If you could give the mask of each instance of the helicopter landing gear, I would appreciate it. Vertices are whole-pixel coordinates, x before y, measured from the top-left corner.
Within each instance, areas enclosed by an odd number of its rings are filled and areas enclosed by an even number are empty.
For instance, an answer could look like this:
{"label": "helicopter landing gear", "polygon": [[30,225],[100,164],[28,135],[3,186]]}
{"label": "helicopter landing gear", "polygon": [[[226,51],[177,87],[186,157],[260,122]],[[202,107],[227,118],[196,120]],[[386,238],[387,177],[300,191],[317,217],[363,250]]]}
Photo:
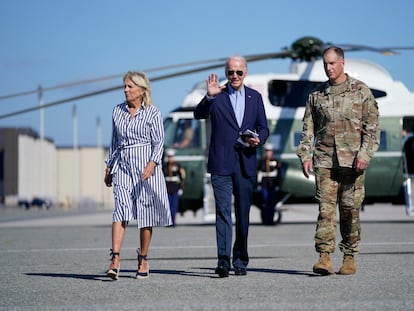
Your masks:
{"label": "helicopter landing gear", "polygon": [[282,217],[282,210],[276,208],[275,213],[273,220],[274,221],[274,225],[277,225],[281,223]]}

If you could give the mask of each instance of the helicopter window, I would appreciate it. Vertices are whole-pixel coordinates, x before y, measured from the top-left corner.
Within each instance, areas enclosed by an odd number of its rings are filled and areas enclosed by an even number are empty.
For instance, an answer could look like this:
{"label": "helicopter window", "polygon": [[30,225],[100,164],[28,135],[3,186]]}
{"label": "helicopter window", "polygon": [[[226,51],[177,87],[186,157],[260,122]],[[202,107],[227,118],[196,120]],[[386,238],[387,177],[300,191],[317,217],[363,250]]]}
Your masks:
{"label": "helicopter window", "polygon": [[164,121],[165,142],[166,147],[170,146],[172,143],[174,138],[175,130],[175,123],[172,118],[166,118]]}
{"label": "helicopter window", "polygon": [[294,135],[294,146],[295,148],[299,145],[301,138],[301,134],[303,133],[299,132],[295,132]]}
{"label": "helicopter window", "polygon": [[375,89],[371,89],[371,90],[373,94],[374,98],[379,98],[384,97],[388,94],[386,92],[379,90]]}
{"label": "helicopter window", "polygon": [[[306,105],[306,100],[310,92],[316,88],[321,82],[305,81],[293,81],[277,80],[273,80],[268,83],[269,93],[268,91],[270,103],[274,106],[281,107],[287,107],[294,108]],[[375,98],[385,97],[387,95],[386,92],[376,89],[371,89],[372,92]]]}
{"label": "helicopter window", "polygon": [[166,145],[170,147],[179,149],[182,148],[195,148],[200,147],[200,122],[197,120],[188,118],[186,119],[178,119],[177,122],[170,121],[169,123],[167,119],[164,125],[166,134]]}
{"label": "helicopter window", "polygon": [[381,130],[380,133],[380,144],[378,150],[385,150],[387,149],[387,145],[386,132]]}
{"label": "helicopter window", "polygon": [[294,108],[306,105],[306,100],[309,93],[321,82],[305,81],[295,81],[275,80],[271,80],[268,85],[269,100],[273,106],[282,107],[289,107]]}

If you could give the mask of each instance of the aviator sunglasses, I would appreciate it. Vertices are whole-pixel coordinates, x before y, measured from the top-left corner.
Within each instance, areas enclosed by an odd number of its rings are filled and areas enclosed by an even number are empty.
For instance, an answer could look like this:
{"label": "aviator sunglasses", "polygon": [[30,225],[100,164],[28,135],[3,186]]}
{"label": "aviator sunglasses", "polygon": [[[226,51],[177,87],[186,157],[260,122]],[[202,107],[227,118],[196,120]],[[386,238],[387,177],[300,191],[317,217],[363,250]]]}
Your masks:
{"label": "aviator sunglasses", "polygon": [[227,73],[228,76],[230,76],[234,75],[235,72],[238,76],[241,76],[239,77],[243,76],[244,72],[240,70],[235,71],[233,70],[228,70]]}

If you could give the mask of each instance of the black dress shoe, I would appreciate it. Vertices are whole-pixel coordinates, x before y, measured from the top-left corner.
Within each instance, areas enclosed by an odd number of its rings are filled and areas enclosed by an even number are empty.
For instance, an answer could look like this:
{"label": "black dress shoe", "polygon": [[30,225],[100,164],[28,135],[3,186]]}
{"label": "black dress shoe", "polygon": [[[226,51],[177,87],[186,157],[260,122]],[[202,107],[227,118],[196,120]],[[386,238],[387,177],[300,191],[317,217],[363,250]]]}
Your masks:
{"label": "black dress shoe", "polygon": [[239,276],[243,276],[247,274],[246,268],[242,267],[235,267],[234,270],[235,271],[235,275]]}
{"label": "black dress shoe", "polygon": [[227,277],[229,276],[229,270],[227,266],[223,265],[220,265],[216,268],[215,273],[219,275],[220,278]]}

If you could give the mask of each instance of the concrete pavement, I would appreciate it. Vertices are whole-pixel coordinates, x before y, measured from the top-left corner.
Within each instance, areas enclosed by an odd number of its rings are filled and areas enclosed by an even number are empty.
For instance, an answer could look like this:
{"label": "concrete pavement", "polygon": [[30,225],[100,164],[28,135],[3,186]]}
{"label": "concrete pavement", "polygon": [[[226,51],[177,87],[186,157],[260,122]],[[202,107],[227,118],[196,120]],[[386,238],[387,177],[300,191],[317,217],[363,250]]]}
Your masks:
{"label": "concrete pavement", "polygon": [[[15,207],[0,208],[0,228],[29,226],[33,227],[42,226],[76,226],[99,225],[107,225],[111,224],[112,209],[108,207],[106,208],[90,208],[64,209],[40,210],[35,208],[28,211]],[[361,215],[361,221],[414,221],[414,217],[406,216],[404,205],[393,205],[385,203],[377,203],[379,204],[367,205]],[[318,208],[316,204],[287,204],[282,207],[282,223],[310,222],[313,223],[317,220]],[[196,214],[189,210],[182,215],[177,214],[177,224],[193,225],[208,224],[212,222],[206,220],[203,210],[199,210]],[[250,219],[252,224],[261,224],[260,211],[257,207],[251,207]]]}
{"label": "concrete pavement", "polygon": [[[234,276],[232,271],[229,278],[221,279],[215,275],[216,253],[214,225],[203,224],[203,214],[179,216],[177,228],[156,228],[148,257],[150,266],[150,278],[146,280],[134,280],[136,265],[137,232],[133,225],[128,228],[121,256],[121,278],[117,281],[108,280],[104,273],[109,263],[111,210],[68,210],[32,211],[0,209],[0,262],[3,280],[0,284],[0,310],[224,310],[412,310],[414,306],[414,269],[412,265],[414,250],[414,219],[406,216],[403,206],[369,205],[362,214],[362,233],[361,254],[357,256],[357,274],[353,276],[334,275],[325,277],[317,276],[312,272],[312,266],[317,259],[313,246],[316,205],[289,205],[280,225],[272,227],[261,226],[257,211],[253,209],[249,240],[250,261],[247,276]],[[332,255],[335,270],[339,269],[342,257],[339,250]]]}

